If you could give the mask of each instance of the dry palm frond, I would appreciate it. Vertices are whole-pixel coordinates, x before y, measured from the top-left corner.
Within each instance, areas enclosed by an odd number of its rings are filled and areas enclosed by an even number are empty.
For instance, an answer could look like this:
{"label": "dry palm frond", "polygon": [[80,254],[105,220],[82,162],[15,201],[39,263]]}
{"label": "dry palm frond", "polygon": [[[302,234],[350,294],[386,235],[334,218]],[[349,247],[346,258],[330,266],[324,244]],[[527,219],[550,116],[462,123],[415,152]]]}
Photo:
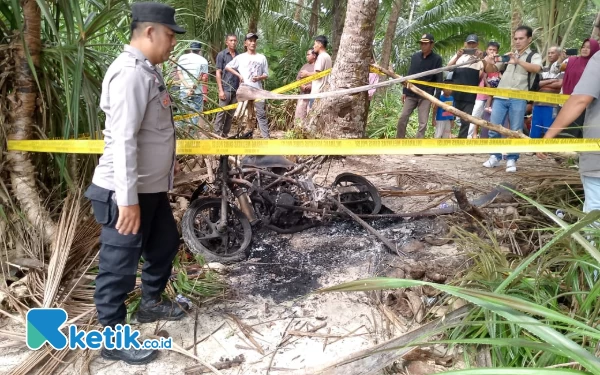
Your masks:
{"label": "dry palm frond", "polygon": [[[93,284],[95,276],[91,270],[97,265],[99,239],[101,228],[90,213],[90,203],[82,203],[82,190],[79,189],[69,195],[63,207],[57,229],[57,237],[50,256],[47,271],[32,270],[25,276],[30,296],[22,301],[18,298],[9,294],[8,299],[9,305],[19,312],[18,318],[24,317],[19,322],[23,324],[28,305],[33,305],[64,308],[70,318],[67,324],[74,324],[86,331],[93,329],[101,329],[96,319],[96,310],[93,297],[95,288]],[[83,351],[57,351],[45,349],[33,353],[22,363],[12,370],[12,374],[24,374],[34,372],[40,374],[52,374],[68,362],[72,362],[90,353]],[[191,292],[175,280],[170,281],[168,289],[175,294],[193,293],[196,298],[203,297],[203,301],[212,296],[223,293],[224,286],[208,270],[199,274],[190,276],[183,285],[192,288]],[[30,230],[20,230],[28,226],[25,218],[22,223],[17,221],[11,226],[20,225],[18,239],[22,244],[26,255],[44,262],[43,243],[35,240],[42,238]],[[131,299],[126,302],[128,309],[134,310],[140,293],[138,280],[135,290],[130,294]],[[8,337],[0,332],[0,336],[15,342],[24,340],[24,334],[8,333]],[[178,264],[177,273],[187,265]],[[89,362],[84,359],[83,364]]]}
{"label": "dry palm frond", "polygon": [[79,220],[82,189],[77,189],[74,194],[69,194],[64,205],[60,220],[57,229],[56,238],[52,245],[51,252],[51,256],[48,268],[47,278],[44,290],[43,307],[51,307],[55,304],[56,300],[64,273],[66,265],[76,232],[77,224]]}
{"label": "dry palm frond", "polygon": [[[50,349],[47,347],[41,350],[36,351],[31,354],[22,362],[19,365],[12,369],[9,375],[24,375],[28,374],[41,363],[47,362],[53,356],[60,352],[56,350]],[[63,351],[64,353],[69,352],[67,351]]]}
{"label": "dry palm frond", "polygon": [[528,171],[520,173],[519,175],[524,177],[532,184],[524,190],[529,190],[533,191],[542,188],[547,188],[556,186],[573,185],[577,186],[582,184],[580,175],[578,171],[571,168],[556,168],[556,170],[550,171],[544,171],[538,172]]}

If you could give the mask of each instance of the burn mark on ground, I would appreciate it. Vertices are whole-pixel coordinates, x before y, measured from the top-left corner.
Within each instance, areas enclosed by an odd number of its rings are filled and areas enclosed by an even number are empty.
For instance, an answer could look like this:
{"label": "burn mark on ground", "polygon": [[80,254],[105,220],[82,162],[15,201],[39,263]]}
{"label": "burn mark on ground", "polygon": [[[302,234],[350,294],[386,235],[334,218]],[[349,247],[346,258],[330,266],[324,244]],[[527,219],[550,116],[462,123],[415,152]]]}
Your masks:
{"label": "burn mark on ground", "polygon": [[[409,259],[401,259],[397,256],[387,253],[382,244],[359,225],[351,221],[339,221],[315,228],[292,235],[281,235],[265,230],[255,233],[248,260],[233,267],[230,276],[234,289],[240,294],[248,294],[271,298],[277,303],[292,300],[306,295],[323,286],[356,279],[378,275],[385,271],[385,265],[391,262],[412,262],[424,254],[409,254]],[[406,221],[379,220],[369,223],[376,229],[400,246],[436,231],[436,220],[428,219]]]}

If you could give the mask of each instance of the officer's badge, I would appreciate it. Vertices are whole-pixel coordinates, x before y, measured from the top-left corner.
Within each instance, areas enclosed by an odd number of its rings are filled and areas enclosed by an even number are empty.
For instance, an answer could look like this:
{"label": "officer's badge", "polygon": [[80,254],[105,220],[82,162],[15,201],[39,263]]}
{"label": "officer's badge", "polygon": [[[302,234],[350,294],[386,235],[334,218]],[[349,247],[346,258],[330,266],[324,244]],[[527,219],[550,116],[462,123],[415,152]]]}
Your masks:
{"label": "officer's badge", "polygon": [[161,99],[161,103],[164,108],[166,108],[170,106],[171,104],[171,100],[170,96],[166,91]]}

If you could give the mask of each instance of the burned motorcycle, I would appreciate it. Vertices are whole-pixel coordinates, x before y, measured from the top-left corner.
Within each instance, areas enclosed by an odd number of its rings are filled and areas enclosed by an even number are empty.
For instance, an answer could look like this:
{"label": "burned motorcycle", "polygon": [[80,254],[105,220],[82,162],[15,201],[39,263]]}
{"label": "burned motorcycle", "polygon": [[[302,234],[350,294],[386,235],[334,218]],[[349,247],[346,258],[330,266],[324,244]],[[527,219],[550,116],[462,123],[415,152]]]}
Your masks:
{"label": "burned motorcycle", "polygon": [[261,227],[279,233],[295,233],[322,224],[324,212],[335,211],[335,207],[327,198],[334,197],[346,207],[356,214],[378,214],[382,207],[380,195],[375,187],[364,177],[350,173],[343,173],[337,176],[331,186],[324,187],[314,183],[313,178],[317,170],[327,158],[323,156],[308,158],[295,163],[282,156],[247,156],[240,160],[229,156],[221,156],[214,183],[203,182],[192,195],[190,205],[184,215],[181,224],[184,241],[192,252],[202,255],[207,262],[233,263],[245,259],[252,239],[253,228]]}

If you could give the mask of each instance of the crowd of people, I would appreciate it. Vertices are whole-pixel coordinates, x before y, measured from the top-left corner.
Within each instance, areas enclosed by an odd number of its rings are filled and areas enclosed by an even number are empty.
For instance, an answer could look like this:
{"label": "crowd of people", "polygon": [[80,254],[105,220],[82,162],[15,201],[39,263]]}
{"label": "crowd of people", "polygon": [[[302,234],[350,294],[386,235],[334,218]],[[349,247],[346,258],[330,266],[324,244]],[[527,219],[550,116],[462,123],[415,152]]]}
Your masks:
{"label": "crowd of people", "polygon": [[[548,49],[545,67],[541,55],[531,49],[533,30],[527,26],[521,26],[514,31],[512,51],[500,57],[500,44],[491,40],[484,50],[480,49],[479,36],[473,33],[467,37],[464,44],[448,61],[447,66],[459,65],[445,76],[441,73],[422,77],[421,81],[480,87],[571,94],[590,58],[600,50],[600,46],[595,39],[586,39],[579,50],[563,50],[558,46],[552,46]],[[533,138],[541,138],[555,119],[561,108],[557,105],[540,102],[529,102],[519,99],[447,90],[443,91],[430,86],[417,85],[420,89],[439,98],[443,95],[443,101],[459,110],[495,124],[501,124],[510,129],[527,133]],[[216,80],[220,107],[236,103],[236,92],[241,83],[262,89],[264,80],[268,78],[268,63],[266,57],[256,51],[258,34],[248,32],[244,41],[245,52],[241,53],[237,50],[237,38],[235,34],[227,34],[225,42],[227,48],[218,53],[216,60]],[[433,126],[440,124],[445,129],[435,130],[435,138],[452,138],[451,128],[458,123],[458,138],[499,138],[499,134],[443,111],[428,100],[404,87],[402,97],[402,107],[397,126],[396,138],[405,138],[409,118],[417,108],[418,122],[417,138],[424,138],[430,119]],[[208,61],[199,54],[201,43],[193,42],[188,52],[179,58],[174,76],[179,83],[180,98],[195,111],[201,112],[207,99]],[[321,35],[314,38],[314,46],[306,52],[306,62],[298,72],[296,80],[312,76],[332,67],[332,57],[327,53],[328,41],[326,36]],[[408,75],[426,72],[444,66],[442,57],[434,51],[435,41],[433,34],[424,34],[419,41],[421,50],[411,55]],[[490,168],[498,166],[502,160],[506,160],[506,172],[515,172],[519,154],[494,154],[483,165]],[[229,135],[234,109],[217,113],[214,126],[216,133],[225,137]],[[262,138],[269,138],[269,127],[264,101],[255,101],[255,107],[260,131]],[[317,94],[323,90],[328,80],[327,75],[300,86],[300,94]],[[559,136],[581,137],[585,112],[561,132]],[[312,107],[315,99],[297,101],[295,120],[304,120]],[[378,74],[369,73],[369,84],[378,83]],[[370,100],[376,89],[368,90]]]}
{"label": "crowd of people", "polygon": [[[549,47],[545,61],[541,54],[532,50],[533,30],[524,25],[517,28],[512,35],[512,50],[500,56],[501,45],[494,41],[488,42],[484,50],[480,48],[479,36],[475,34],[468,35],[463,46],[450,59],[445,66],[457,66],[446,74],[440,73],[423,76],[419,79],[433,84],[439,83],[497,89],[539,92],[572,95],[589,61],[600,49],[600,44],[592,38],[584,40],[580,49],[563,49],[556,45]],[[528,134],[532,138],[544,137],[552,125],[564,109],[559,105],[537,101],[529,102],[523,99],[485,93],[471,93],[455,90],[441,89],[426,85],[417,85],[420,89],[463,112],[492,123],[502,125],[511,130]],[[262,83],[268,76],[268,64],[265,56],[256,52],[257,34],[248,33],[244,42],[245,52],[240,54],[236,49],[237,40],[235,35],[226,35],[227,48],[218,54],[216,66],[217,85],[219,92],[219,105],[224,106],[236,102],[235,93],[241,83],[262,89]],[[402,109],[397,123],[396,138],[405,138],[410,117],[416,109],[419,117],[416,138],[424,138],[430,122],[435,127],[434,138],[452,138],[452,127],[458,126],[457,138],[500,138],[501,134],[459,118],[404,86],[402,96]],[[188,53],[179,58],[177,73],[182,83],[181,96],[189,101],[191,107],[201,111],[202,103],[200,89],[183,79],[181,71],[184,66],[201,82],[205,82],[208,63],[194,52],[197,46],[193,42]],[[408,75],[423,73],[444,67],[443,58],[435,52],[435,37],[427,32],[419,40],[420,50],[411,55]],[[297,80],[312,76],[332,67],[332,60],[327,51],[328,43],[327,37],[321,35],[314,38],[314,46],[306,52],[306,62],[296,75]],[[493,153],[481,164],[487,168],[495,168],[505,161],[505,172],[516,172],[520,155],[516,153]],[[551,136],[581,138],[584,134],[585,108],[568,124]],[[230,130],[233,110],[218,113],[215,122],[215,131],[226,138]],[[269,129],[264,102],[256,101],[255,106],[260,131],[263,138],[269,138]],[[328,79],[327,75],[300,86],[300,94],[316,94],[323,91]],[[313,106],[315,100],[298,100],[295,115],[296,121],[305,119]],[[378,81],[378,75],[370,72],[368,84],[372,85]],[[368,91],[369,100],[374,96],[374,88]]]}
{"label": "crowd of people", "polygon": [[[216,60],[216,78],[219,100],[219,108],[236,103],[236,93],[241,83],[263,90],[262,82],[269,77],[268,62],[265,56],[256,51],[259,37],[256,33],[247,33],[244,40],[244,46],[245,52],[240,53],[237,48],[238,41],[236,34],[228,34],[225,40],[226,48],[218,53]],[[203,112],[203,103],[207,101],[208,63],[206,59],[200,55],[201,46],[200,42],[192,42],[186,53],[179,57],[172,72],[171,80],[176,83],[171,87],[175,91],[179,91],[179,97],[186,106],[196,112]],[[313,47],[306,54],[306,62],[297,74],[297,80],[315,75],[332,67],[332,60],[327,51],[328,41],[327,37],[320,35],[315,38]],[[231,124],[235,110],[231,109],[218,112],[214,124],[214,130],[219,136],[227,137],[231,129]],[[265,101],[255,101],[254,104],[259,128],[262,138],[270,137]],[[328,74],[301,86],[299,91],[303,94],[316,94],[322,91],[328,80]],[[314,100],[299,100],[296,108],[295,119],[304,119],[313,104]],[[193,117],[193,123],[198,124],[198,117]],[[374,90],[368,94],[373,95]]]}
{"label": "crowd of people", "polygon": [[[485,52],[480,48],[478,35],[468,35],[463,46],[450,60],[446,66],[459,65],[445,77],[440,73],[419,78],[423,81],[480,87],[553,93],[571,95],[591,57],[599,50],[600,46],[595,39],[586,39],[579,50],[564,50],[555,45],[549,48],[545,67],[541,55],[531,49],[534,30],[527,26],[519,26],[513,34],[513,50],[501,56],[499,43],[492,41],[487,44]],[[505,97],[437,89],[430,86],[416,86],[463,112],[492,123],[502,125],[512,130],[527,133],[533,138],[541,138],[548,130],[562,109],[558,105]],[[500,134],[477,126],[462,118],[457,119],[452,114],[437,107],[427,99],[419,96],[405,87],[402,98],[403,108],[397,126],[397,138],[404,138],[409,118],[417,107],[419,128],[415,137],[424,138],[431,112],[436,138],[450,138],[455,120],[459,123],[458,138],[500,138]],[[435,41],[432,34],[424,34],[420,40],[420,50],[412,55],[408,74],[423,73],[443,66],[442,57],[433,52]],[[506,159],[506,172],[515,172],[519,154],[514,153],[509,155],[493,154],[483,163],[483,167],[492,168],[499,166],[502,161]],[[581,138],[583,134],[585,110],[555,136]]]}
{"label": "crowd of people", "polygon": [[[600,44],[592,38],[584,40],[580,49],[563,49],[555,44],[548,49],[545,61],[541,54],[532,50],[533,30],[525,25],[517,28],[512,35],[512,50],[500,56],[501,45],[494,41],[488,42],[484,50],[480,48],[479,35],[469,34],[463,45],[450,59],[445,66],[457,66],[446,74],[438,73],[420,77],[421,81],[487,88],[572,95],[592,57],[600,50]],[[548,132],[553,123],[566,116],[558,117],[565,110],[559,105],[537,101],[531,102],[521,99],[483,93],[471,93],[455,90],[441,89],[426,85],[417,85],[420,89],[463,112],[514,131],[523,132],[536,139],[550,134],[554,137],[570,137],[581,138],[584,134],[585,108],[571,121],[558,132]],[[216,56],[216,77],[220,107],[236,103],[236,91],[242,83],[262,89],[264,80],[268,78],[268,63],[265,56],[256,52],[257,34],[248,32],[244,41],[245,53],[238,53],[236,35],[226,35],[226,48]],[[435,138],[452,138],[452,127],[458,126],[457,138],[500,138],[501,134],[459,118],[404,86],[402,96],[402,108],[397,125],[396,138],[405,138],[410,117],[416,109],[419,117],[416,138],[424,138],[431,118]],[[199,55],[200,43],[192,43],[188,52],[180,57],[177,66],[180,96],[193,109],[200,112],[206,99],[206,83],[208,79],[208,61]],[[444,67],[443,58],[435,52],[435,37],[427,32],[419,40],[420,50],[411,55],[408,76]],[[325,35],[315,37],[313,47],[306,52],[306,62],[298,72],[297,81],[332,68],[332,57],[327,53],[328,41]],[[516,172],[519,153],[490,154],[482,164],[485,168],[495,168],[505,161],[505,172]],[[233,110],[219,112],[215,120],[215,132],[226,138],[231,130]],[[263,138],[269,138],[269,128],[264,101],[255,101],[255,107],[260,133]],[[316,94],[322,92],[328,80],[328,74],[299,87],[301,94]],[[315,100],[298,100],[295,113],[295,121],[305,119],[313,106]],[[370,72],[368,84],[372,85],[378,81],[378,75]],[[374,96],[374,88],[368,91],[369,100]]]}

